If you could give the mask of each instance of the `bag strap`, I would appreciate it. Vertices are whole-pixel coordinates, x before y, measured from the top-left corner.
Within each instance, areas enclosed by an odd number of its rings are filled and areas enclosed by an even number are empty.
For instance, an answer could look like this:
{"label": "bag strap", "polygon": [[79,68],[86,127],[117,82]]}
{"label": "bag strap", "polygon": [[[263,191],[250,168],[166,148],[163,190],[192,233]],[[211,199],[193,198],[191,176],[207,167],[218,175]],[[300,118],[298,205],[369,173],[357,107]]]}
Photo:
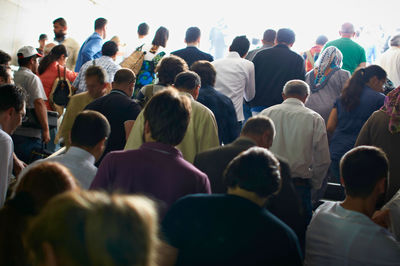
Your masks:
{"label": "bag strap", "polygon": [[315,62],[314,58],[309,50],[306,52],[306,54],[308,59],[311,63],[314,67]]}

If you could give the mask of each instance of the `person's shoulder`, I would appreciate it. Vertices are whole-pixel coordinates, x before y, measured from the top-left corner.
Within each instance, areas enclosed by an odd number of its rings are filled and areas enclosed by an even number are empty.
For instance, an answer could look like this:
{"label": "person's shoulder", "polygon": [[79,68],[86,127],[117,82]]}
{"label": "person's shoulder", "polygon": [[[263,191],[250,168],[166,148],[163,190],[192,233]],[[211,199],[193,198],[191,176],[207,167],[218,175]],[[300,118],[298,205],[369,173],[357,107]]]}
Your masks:
{"label": "person's shoulder", "polygon": [[205,114],[203,115],[209,114],[213,114],[211,110],[207,107],[201,103],[195,100],[192,100],[191,103],[192,110],[194,111],[193,115],[200,114]]}
{"label": "person's shoulder", "polygon": [[7,145],[12,144],[12,139],[10,135],[1,129],[0,130],[0,143],[2,143],[2,145]]}
{"label": "person's shoulder", "polygon": [[179,56],[180,55],[186,52],[188,49],[186,46],[185,48],[179,49],[172,52],[170,53],[173,55]]}

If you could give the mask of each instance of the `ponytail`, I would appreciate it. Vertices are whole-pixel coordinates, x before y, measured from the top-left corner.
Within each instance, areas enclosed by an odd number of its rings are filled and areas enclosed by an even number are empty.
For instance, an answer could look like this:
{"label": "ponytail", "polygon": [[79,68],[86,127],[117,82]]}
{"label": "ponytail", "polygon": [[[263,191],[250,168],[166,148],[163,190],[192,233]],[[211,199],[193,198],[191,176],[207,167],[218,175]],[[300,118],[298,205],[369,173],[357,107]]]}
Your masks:
{"label": "ponytail", "polygon": [[46,71],[50,64],[51,64],[56,61],[63,55],[67,56],[67,51],[64,45],[61,44],[53,47],[48,55],[47,55],[41,60],[39,64],[38,71],[39,75],[43,74]]}

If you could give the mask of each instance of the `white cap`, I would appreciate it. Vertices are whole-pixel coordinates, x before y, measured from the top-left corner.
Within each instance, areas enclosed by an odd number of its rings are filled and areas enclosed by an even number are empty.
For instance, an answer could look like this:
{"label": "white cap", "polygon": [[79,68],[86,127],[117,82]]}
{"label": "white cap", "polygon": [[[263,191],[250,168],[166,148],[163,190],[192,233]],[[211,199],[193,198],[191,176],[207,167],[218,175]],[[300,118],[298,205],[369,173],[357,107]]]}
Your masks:
{"label": "white cap", "polygon": [[26,58],[36,55],[39,57],[42,57],[42,55],[38,53],[36,49],[34,47],[30,46],[25,46],[21,48],[17,51],[17,56],[19,59]]}

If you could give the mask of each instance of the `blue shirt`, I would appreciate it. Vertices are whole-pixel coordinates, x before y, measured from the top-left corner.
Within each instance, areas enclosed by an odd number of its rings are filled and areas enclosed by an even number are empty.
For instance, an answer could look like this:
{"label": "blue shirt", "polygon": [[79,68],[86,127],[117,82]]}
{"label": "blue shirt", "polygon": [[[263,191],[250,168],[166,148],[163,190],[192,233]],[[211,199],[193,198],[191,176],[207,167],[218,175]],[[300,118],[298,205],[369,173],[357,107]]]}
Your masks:
{"label": "blue shirt", "polygon": [[335,103],[334,108],[337,108],[338,119],[338,123],[331,139],[330,146],[331,160],[338,160],[349,150],[353,147],[360,131],[365,122],[366,122],[373,112],[377,110],[383,106],[385,97],[384,94],[375,91],[369,87],[367,85],[362,92],[360,97],[360,101],[358,106],[349,112],[344,108],[339,97]]}
{"label": "blue shirt", "polygon": [[101,53],[103,42],[103,40],[101,36],[96,32],[94,32],[83,44],[79,52],[75,68],[75,72],[79,72],[81,66],[87,62],[97,58],[101,57],[102,53]]}
{"label": "blue shirt", "polygon": [[228,144],[234,141],[238,137],[239,131],[236,113],[232,100],[223,94],[217,91],[211,86],[205,86],[200,88],[199,94],[197,100],[197,101],[201,103],[207,107],[213,112],[217,122],[218,128],[218,134],[220,143]]}

